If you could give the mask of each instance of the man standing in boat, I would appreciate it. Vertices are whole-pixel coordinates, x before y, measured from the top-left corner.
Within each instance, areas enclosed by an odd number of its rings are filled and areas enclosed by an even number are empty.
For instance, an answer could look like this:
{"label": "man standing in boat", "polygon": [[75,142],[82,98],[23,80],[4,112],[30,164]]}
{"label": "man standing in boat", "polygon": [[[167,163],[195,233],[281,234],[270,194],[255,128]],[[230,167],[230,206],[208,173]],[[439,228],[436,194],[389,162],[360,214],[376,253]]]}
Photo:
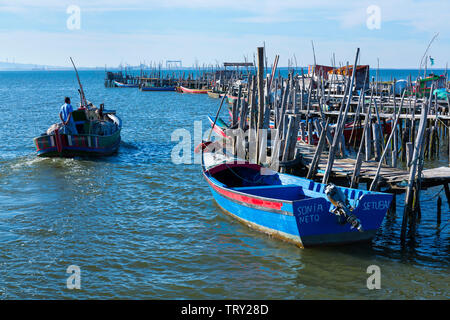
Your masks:
{"label": "man standing in boat", "polygon": [[66,133],[74,134],[78,134],[75,123],[72,116],[73,108],[71,105],[71,102],[69,97],[65,97],[65,102],[61,107],[60,113],[59,114],[60,118],[64,125],[66,129]]}

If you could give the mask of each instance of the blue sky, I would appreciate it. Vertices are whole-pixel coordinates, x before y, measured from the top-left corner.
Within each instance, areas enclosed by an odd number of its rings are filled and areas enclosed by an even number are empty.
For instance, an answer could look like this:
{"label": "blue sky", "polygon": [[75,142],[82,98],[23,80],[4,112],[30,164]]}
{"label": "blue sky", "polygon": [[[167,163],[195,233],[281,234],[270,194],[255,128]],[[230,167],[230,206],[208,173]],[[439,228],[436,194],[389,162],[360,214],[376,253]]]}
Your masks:
{"label": "blue sky", "polygon": [[[292,0],[264,1],[236,0],[220,1],[208,0],[173,1],[135,0],[122,1],[108,0],[0,0],[0,60],[13,59],[17,62],[64,66],[71,64],[68,57],[72,55],[79,66],[117,66],[120,62],[136,65],[143,61],[163,62],[167,59],[182,59],[185,66],[190,66],[197,61],[201,64],[214,64],[226,61],[242,61],[246,57],[252,62],[255,49],[265,41],[269,61],[273,61],[274,54],[279,54],[282,67],[295,55],[298,65],[313,63],[311,40],[314,42],[318,64],[330,64],[333,52],[337,63],[352,63],[357,46],[361,48],[361,63],[376,66],[379,57],[380,67],[399,68],[416,68],[431,38],[439,31],[439,35],[428,53],[435,59],[436,67],[444,67],[450,59],[450,1],[445,0],[415,1],[411,0],[369,1]],[[70,5],[77,5],[81,11],[80,30],[68,30],[66,22],[70,15],[66,11]],[[366,8],[374,5],[380,9],[380,29],[367,28],[367,20],[371,15]]]}

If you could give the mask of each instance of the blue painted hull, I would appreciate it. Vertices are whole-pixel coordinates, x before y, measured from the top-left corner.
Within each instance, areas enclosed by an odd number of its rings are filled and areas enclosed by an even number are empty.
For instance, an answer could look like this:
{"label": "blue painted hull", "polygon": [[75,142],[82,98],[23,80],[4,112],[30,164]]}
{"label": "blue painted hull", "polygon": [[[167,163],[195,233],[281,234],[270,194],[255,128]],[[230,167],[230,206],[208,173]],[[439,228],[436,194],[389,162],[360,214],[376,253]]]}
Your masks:
{"label": "blue painted hull", "polygon": [[168,87],[141,87],[140,90],[143,91],[175,91],[176,89],[176,87],[175,86],[172,86]]}
{"label": "blue painted hull", "polygon": [[114,81],[114,82],[116,86],[116,87],[129,88],[137,88],[138,86],[138,84],[127,84],[116,81]]}
{"label": "blue painted hull", "polygon": [[[323,245],[336,245],[371,240],[379,228],[390,205],[393,195],[339,187],[346,196],[350,204],[355,209],[351,212],[361,221],[364,231],[360,232],[352,227],[347,223],[341,223],[336,215],[331,212],[334,207],[325,194],[325,185],[309,180],[285,174],[278,173],[270,178],[274,181],[277,180],[276,184],[260,186],[229,187],[214,176],[220,174],[220,170],[215,174],[210,173],[218,167],[208,168],[203,166],[204,177],[208,183],[213,196],[218,205],[227,213],[250,227],[273,236],[296,244],[301,247],[309,247]],[[233,170],[239,170],[239,164]]]}

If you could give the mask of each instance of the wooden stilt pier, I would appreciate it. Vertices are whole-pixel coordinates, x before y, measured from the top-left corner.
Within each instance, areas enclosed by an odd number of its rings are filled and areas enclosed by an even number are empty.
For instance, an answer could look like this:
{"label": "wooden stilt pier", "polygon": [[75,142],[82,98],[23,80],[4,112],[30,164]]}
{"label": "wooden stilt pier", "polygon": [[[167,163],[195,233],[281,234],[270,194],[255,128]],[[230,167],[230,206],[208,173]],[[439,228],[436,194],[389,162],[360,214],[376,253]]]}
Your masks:
{"label": "wooden stilt pier", "polygon": [[[239,116],[239,127],[242,131],[249,130],[247,151],[243,152],[248,160],[275,168],[274,164],[281,164],[276,169],[282,172],[301,175],[314,180],[357,188],[361,184],[366,184],[367,189],[406,195],[406,204],[403,217],[402,240],[406,237],[408,224],[412,235],[421,216],[420,201],[420,190],[442,185],[450,206],[450,167],[444,166],[429,169],[426,159],[435,160],[448,156],[450,165],[450,101],[437,98],[432,88],[449,87],[446,78],[436,76],[431,78],[431,88],[421,87],[419,78],[415,84],[408,78],[408,86],[401,90],[397,88],[398,81],[394,79],[388,84],[369,78],[369,66],[358,66],[359,48],[356,54],[355,63],[338,68],[319,66],[315,63],[306,75],[300,68],[301,73],[297,74],[291,69],[286,79],[276,74],[275,70],[268,71],[263,47],[259,47],[257,57],[257,71],[234,92],[239,103],[231,104],[232,125],[236,125]],[[440,199],[437,207],[438,217],[442,216]],[[277,54],[273,65],[276,69],[279,58]],[[230,81],[228,88],[237,87]],[[268,141],[264,139],[266,135],[271,137]],[[396,210],[394,201],[392,212]],[[242,122],[243,116],[248,121]]]}

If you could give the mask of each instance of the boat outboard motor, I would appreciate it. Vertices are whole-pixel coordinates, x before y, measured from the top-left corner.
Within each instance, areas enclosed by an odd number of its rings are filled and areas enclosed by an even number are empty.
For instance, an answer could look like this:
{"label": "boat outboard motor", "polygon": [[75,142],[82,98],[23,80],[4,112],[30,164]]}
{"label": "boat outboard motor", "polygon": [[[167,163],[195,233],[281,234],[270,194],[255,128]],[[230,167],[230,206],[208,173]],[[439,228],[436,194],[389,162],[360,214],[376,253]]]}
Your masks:
{"label": "boat outboard motor", "polygon": [[328,184],[325,189],[325,193],[330,201],[335,207],[332,212],[340,218],[341,223],[349,223],[352,227],[357,229],[358,231],[363,232],[363,229],[360,220],[352,213],[353,209],[350,205],[347,198],[338,187],[333,184]]}

